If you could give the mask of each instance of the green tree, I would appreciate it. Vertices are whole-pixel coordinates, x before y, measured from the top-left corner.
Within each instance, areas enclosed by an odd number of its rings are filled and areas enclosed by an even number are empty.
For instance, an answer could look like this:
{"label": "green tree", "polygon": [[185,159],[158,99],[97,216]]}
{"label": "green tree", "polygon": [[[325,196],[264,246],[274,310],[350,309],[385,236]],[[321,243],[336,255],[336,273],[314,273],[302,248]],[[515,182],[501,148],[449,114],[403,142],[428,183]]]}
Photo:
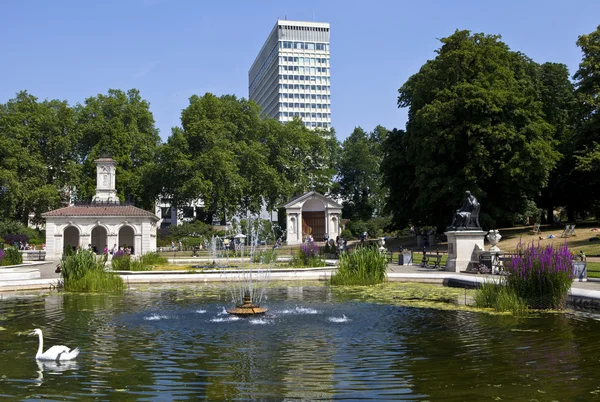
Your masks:
{"label": "green tree", "polygon": [[573,85],[569,78],[569,73],[566,65],[555,63],[545,63],[539,66],[540,90],[540,97],[545,118],[555,129],[555,138],[558,142],[557,149],[563,156],[551,173],[546,187],[542,189],[540,195],[536,200],[537,205],[546,209],[547,223],[552,223],[554,207],[573,203],[570,196],[576,187],[571,173],[574,167],[574,161],[573,154],[575,150],[573,146],[573,132],[572,127],[574,109],[576,104]]}
{"label": "green tree", "polygon": [[343,200],[344,216],[353,220],[368,220],[376,214],[382,213],[384,196],[381,183],[380,167],[383,156],[382,144],[387,135],[387,130],[381,126],[377,126],[374,131],[368,134],[358,126],[343,143],[339,164],[338,176],[339,180],[339,195]]}
{"label": "green tree", "polygon": [[573,141],[575,145],[574,157],[575,159],[573,181],[582,185],[579,190],[585,187],[585,191],[578,191],[581,204],[569,209],[572,216],[577,208],[581,211],[595,209],[596,216],[600,215],[600,159],[600,25],[596,30],[589,34],[580,36],[577,41],[577,45],[581,48],[583,55],[579,68],[574,76],[578,103],[576,130]]}
{"label": "green tree", "polygon": [[15,98],[0,106],[0,185],[7,187],[7,192],[0,200],[1,209],[4,215],[20,221],[26,225],[31,213],[34,221],[41,221],[41,213],[60,206],[61,201],[65,201],[68,186],[77,176],[79,171],[75,155],[75,147],[79,139],[75,121],[75,113],[66,102],[55,100],[39,102],[35,97],[22,90]]}
{"label": "green tree", "polygon": [[469,189],[483,201],[482,221],[491,225],[508,223],[513,215],[522,212],[548,181],[549,175],[560,156],[555,147],[555,127],[545,119],[539,92],[538,65],[520,53],[513,52],[495,35],[472,34],[468,31],[456,31],[452,36],[441,40],[442,44],[435,59],[429,61],[399,89],[398,106],[409,108],[406,135],[407,159],[414,163],[415,211],[427,211],[429,221],[439,226],[447,225],[465,190]]}
{"label": "green tree", "polygon": [[158,163],[153,175],[153,182],[160,184],[152,191],[172,198],[175,205],[181,206],[199,198],[204,201],[208,220],[215,216],[221,219],[232,216],[239,211],[258,213],[264,203],[271,210],[286,201],[294,194],[310,189],[327,187],[331,182],[332,171],[330,157],[335,145],[335,139],[307,129],[299,119],[283,125],[272,119],[263,119],[260,115],[260,107],[253,102],[228,95],[219,97],[208,93],[201,97],[195,95],[191,97],[189,106],[181,112],[182,128],[174,128],[171,136],[159,152]]}
{"label": "green tree", "polygon": [[79,162],[82,166],[82,175],[77,186],[77,197],[81,200],[90,200],[95,193],[96,183],[96,168],[94,160],[103,155],[108,155],[117,161],[117,194],[121,200],[130,199],[140,206],[148,209],[153,206],[154,200],[149,192],[146,177],[152,173],[160,138],[148,102],[141,97],[138,90],[132,88],[126,93],[120,90],[110,89],[106,95],[101,94],[86,99],[84,104],[76,107],[78,129],[82,135],[77,149]]}
{"label": "green tree", "polygon": [[411,222],[418,225],[422,225],[431,220],[431,217],[427,210],[419,210],[415,202],[417,198],[417,188],[414,184],[415,178],[415,166],[408,153],[408,140],[404,130],[394,129],[390,131],[382,145],[383,155],[381,167],[382,185],[387,191],[385,202],[385,212],[390,214],[392,219],[391,224],[396,227],[400,228],[404,228]]}

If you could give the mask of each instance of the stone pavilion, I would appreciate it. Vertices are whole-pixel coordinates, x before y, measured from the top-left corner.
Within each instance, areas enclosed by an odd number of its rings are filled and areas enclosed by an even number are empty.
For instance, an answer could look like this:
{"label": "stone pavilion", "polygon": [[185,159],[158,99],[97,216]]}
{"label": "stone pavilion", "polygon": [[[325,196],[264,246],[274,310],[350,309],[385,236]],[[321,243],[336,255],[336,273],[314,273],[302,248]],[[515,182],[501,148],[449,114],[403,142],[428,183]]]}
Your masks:
{"label": "stone pavilion", "polygon": [[342,206],[333,200],[315,191],[310,191],[292,200],[284,205],[287,215],[286,221],[287,225],[287,245],[301,244],[310,234],[314,241],[324,241],[325,235],[334,240],[341,232],[341,220]]}
{"label": "stone pavilion", "polygon": [[156,241],[158,217],[153,213],[134,206],[120,203],[116,191],[116,161],[110,158],[100,158],[95,161],[97,168],[97,183],[96,194],[90,204],[79,204],[47,212],[42,215],[46,220],[46,260],[59,260],[63,253],[68,247],[75,248],[80,247],[85,248],[91,245],[97,254],[102,254],[106,245],[110,250],[115,244],[119,247],[128,247],[132,249],[132,254],[139,255],[156,251]]}

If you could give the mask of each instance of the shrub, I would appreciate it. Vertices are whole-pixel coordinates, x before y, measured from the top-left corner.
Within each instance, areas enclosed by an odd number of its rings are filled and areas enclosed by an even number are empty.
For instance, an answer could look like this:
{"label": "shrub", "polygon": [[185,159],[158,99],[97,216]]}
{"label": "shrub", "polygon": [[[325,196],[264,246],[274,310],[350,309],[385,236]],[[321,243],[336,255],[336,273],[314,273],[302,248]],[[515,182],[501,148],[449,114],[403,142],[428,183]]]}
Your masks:
{"label": "shrub", "polygon": [[157,253],[148,253],[141,256],[139,260],[133,258],[122,250],[118,250],[113,256],[111,264],[113,270],[120,271],[147,271],[151,270],[153,266],[167,264],[167,259],[161,256]]}
{"label": "shrub", "polygon": [[514,256],[506,268],[509,275],[506,278],[506,286],[511,289],[532,308],[541,309],[563,309],[573,280],[573,268],[571,255],[566,243],[557,249],[550,245],[543,247],[533,244],[524,247],[521,243],[517,248],[518,255]]}
{"label": "shrub", "polygon": [[140,262],[144,265],[148,266],[163,265],[168,263],[166,262],[168,262],[166,258],[161,256],[158,252],[152,252],[144,254],[140,258]]}
{"label": "shrub", "polygon": [[345,229],[341,232],[340,237],[340,238],[344,238],[348,240],[351,239],[355,238],[354,237],[349,229]]}
{"label": "shrub", "polygon": [[331,285],[370,285],[384,282],[386,278],[387,260],[385,256],[377,249],[366,247],[359,247],[351,253],[344,252],[340,254],[339,264],[337,272],[331,278]]}
{"label": "shrub", "polygon": [[122,250],[119,250],[114,253],[111,263],[112,269],[118,271],[130,271],[131,259],[130,255],[126,253]]}
{"label": "shrub", "polygon": [[347,229],[349,229],[353,237],[360,237],[364,232],[368,232],[368,227],[366,222],[358,220],[359,221],[350,221],[347,226]]}
{"label": "shrub", "polygon": [[253,258],[253,262],[256,263],[264,264],[268,264],[276,262],[277,254],[275,250],[273,249],[267,249],[269,250],[264,250],[257,252],[254,253]]}
{"label": "shrub", "polygon": [[121,291],[125,289],[125,285],[122,279],[117,275],[111,272],[104,271],[104,261],[98,260],[92,252],[82,251],[75,254],[69,255],[64,254],[61,262],[62,270],[62,274],[65,290],[79,292],[100,292]]}
{"label": "shrub", "polygon": [[0,250],[0,266],[18,265],[23,263],[22,255],[19,250],[13,247],[9,247],[4,250]]}

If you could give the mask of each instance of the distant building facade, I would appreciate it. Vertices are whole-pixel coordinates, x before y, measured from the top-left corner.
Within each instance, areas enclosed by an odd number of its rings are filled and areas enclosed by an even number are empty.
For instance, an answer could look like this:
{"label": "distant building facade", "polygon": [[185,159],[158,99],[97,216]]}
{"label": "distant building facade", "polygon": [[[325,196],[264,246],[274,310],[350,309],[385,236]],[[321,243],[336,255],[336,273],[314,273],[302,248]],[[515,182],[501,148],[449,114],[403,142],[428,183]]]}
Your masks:
{"label": "distant building facade", "polygon": [[253,100],[261,106],[265,115],[284,123],[290,121],[295,117],[300,117],[308,128],[331,128],[330,56],[330,23],[278,20],[249,71],[249,99]]}

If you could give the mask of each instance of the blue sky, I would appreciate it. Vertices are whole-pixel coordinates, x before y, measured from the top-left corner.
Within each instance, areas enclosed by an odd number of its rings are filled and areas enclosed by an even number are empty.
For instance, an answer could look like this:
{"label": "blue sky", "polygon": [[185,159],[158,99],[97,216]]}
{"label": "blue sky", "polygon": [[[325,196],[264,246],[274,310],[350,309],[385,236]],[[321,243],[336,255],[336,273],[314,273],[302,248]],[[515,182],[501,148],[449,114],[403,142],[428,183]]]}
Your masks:
{"label": "blue sky", "polygon": [[548,61],[565,63],[573,75],[581,59],[581,51],[575,44],[578,35],[591,33],[600,23],[600,0],[580,1],[376,1],[261,1],[123,0],[81,1],[5,0],[0,3],[0,33],[3,40],[0,52],[0,102],[4,103],[21,90],[27,90],[38,98],[67,100],[71,104],[82,103],[87,97],[106,92],[110,88],[122,89],[137,88],[149,102],[162,138],[167,139],[173,126],[179,125],[181,110],[185,108],[191,95],[211,92],[217,95],[234,94],[240,97],[248,97],[248,70],[278,17],[294,20],[323,21],[331,23],[331,60],[332,122],[341,141],[358,125],[369,131],[379,124],[389,128],[405,128],[406,110],[397,109],[397,89],[428,60],[434,58],[441,38],[448,36],[458,29],[501,35],[510,48],[522,52],[540,63]]}

